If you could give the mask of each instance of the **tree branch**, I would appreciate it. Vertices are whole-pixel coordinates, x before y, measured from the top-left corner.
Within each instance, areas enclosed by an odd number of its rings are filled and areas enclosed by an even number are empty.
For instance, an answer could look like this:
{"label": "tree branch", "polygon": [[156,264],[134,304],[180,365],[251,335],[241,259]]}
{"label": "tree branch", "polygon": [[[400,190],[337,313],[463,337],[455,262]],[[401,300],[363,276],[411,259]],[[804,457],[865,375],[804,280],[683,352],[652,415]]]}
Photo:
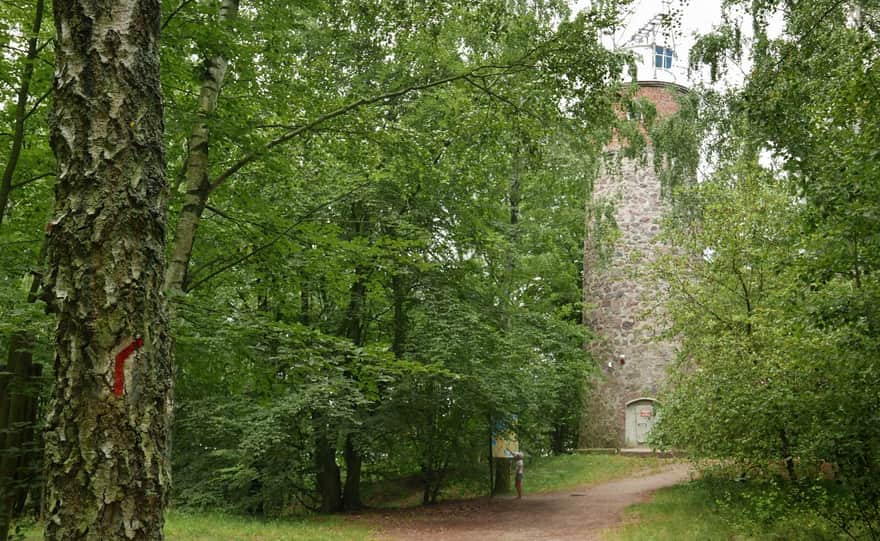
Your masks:
{"label": "tree branch", "polygon": [[532,112],[519,106],[512,101],[510,99],[495,92],[486,84],[482,84],[475,79],[470,77],[466,77],[465,81],[482,91],[492,98],[508,105],[518,114],[523,114],[537,120],[542,120],[539,116]]}
{"label": "tree branch", "polygon": [[[189,292],[229,269],[234,267],[270,247],[283,238],[289,236],[291,231],[311,217],[319,211],[335,203],[343,200],[370,184],[369,181],[360,184],[348,191],[323,203],[316,205],[282,231],[278,232],[274,238],[259,246],[248,253],[235,259],[209,274],[205,277],[190,283],[184,285],[184,292]],[[203,268],[194,270],[191,276],[196,276]]]}
{"label": "tree branch", "polygon": [[25,55],[27,54],[27,50],[16,47],[15,46],[0,44],[0,48],[9,50],[10,51],[14,52],[21,55]]}
{"label": "tree branch", "polygon": [[174,17],[188,5],[194,2],[194,0],[185,0],[166,17],[161,26],[161,30],[163,31]]}
{"label": "tree branch", "polygon": [[49,39],[37,48],[36,52],[38,54],[50,44],[54,43],[55,42],[55,38],[54,37]]}
{"label": "tree branch", "polygon": [[463,73],[424,83],[408,86],[369,98],[362,98],[328,113],[321,115],[307,123],[292,129],[286,133],[268,142],[261,148],[246,155],[234,163],[222,173],[210,182],[209,193],[225,182],[228,178],[272,149],[303,133],[311,130],[323,123],[365,106],[383,101],[387,101],[410,93],[429,89],[469,78],[484,78],[495,76],[515,74],[536,67],[525,61],[533,55],[543,47],[559,39],[555,37],[550,40],[531,49],[521,57],[515,61],[505,65],[488,64],[476,67]]}
{"label": "tree branch", "polygon": [[0,178],[0,223],[1,225],[9,202],[9,196],[12,189],[12,181],[24,142],[25,137],[24,124],[30,85],[33,75],[35,58],[38,58],[37,45],[37,39],[42,23],[45,0],[37,0],[34,9],[34,16],[31,34],[33,36],[27,40],[27,53],[25,58],[16,99],[14,123],[13,127],[14,133],[6,164]]}
{"label": "tree branch", "polygon": [[23,116],[26,121],[37,109],[42,102],[51,95],[52,91],[51,88],[44,93],[44,94],[39,97],[29,111]]}
{"label": "tree branch", "polygon": [[36,176],[29,179],[13,185],[11,187],[13,190],[34,182],[43,178],[53,176],[56,174],[53,172],[48,172]]}
{"label": "tree branch", "polygon": [[362,98],[328,113],[322,115],[309,122],[294,129],[270,141],[260,149],[252,152],[237,161],[210,183],[209,192],[213,191],[235,173],[273,148],[284,143],[305,132],[310,130],[323,123],[359,108],[381,101],[389,100],[409,93],[434,87],[460,80],[472,74],[472,72],[449,77],[420,85],[414,85],[369,98]]}

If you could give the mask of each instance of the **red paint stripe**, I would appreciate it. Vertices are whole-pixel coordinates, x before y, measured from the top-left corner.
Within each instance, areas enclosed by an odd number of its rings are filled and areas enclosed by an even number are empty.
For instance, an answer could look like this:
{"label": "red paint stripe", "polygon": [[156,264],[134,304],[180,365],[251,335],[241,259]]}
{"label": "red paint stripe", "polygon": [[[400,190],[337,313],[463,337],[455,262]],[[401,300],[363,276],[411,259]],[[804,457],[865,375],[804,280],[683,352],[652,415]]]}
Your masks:
{"label": "red paint stripe", "polygon": [[143,338],[137,338],[136,340],[127,346],[116,355],[115,362],[114,393],[117,397],[123,395],[124,385],[124,368],[125,360],[137,349],[143,345]]}

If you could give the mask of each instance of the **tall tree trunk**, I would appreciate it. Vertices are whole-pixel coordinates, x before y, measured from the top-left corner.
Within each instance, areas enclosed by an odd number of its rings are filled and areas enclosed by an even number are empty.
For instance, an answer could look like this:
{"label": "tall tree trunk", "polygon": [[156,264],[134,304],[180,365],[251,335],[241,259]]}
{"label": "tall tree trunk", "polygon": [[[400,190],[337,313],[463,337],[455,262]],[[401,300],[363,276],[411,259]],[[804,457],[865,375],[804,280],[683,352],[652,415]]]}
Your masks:
{"label": "tall tree trunk", "polygon": [[[509,236],[510,246],[505,259],[504,293],[507,299],[508,306],[505,312],[502,331],[506,334],[510,334],[512,325],[511,317],[515,303],[514,294],[514,274],[516,267],[516,254],[519,238],[520,191],[523,162],[519,146],[515,146],[513,150],[511,178],[507,195],[509,215]],[[493,494],[504,494],[510,492],[510,459],[502,457],[495,457],[490,454],[490,461],[494,461],[494,469]],[[526,143],[524,137],[516,142]]]}
{"label": "tall tree trunk", "polygon": [[567,429],[565,424],[560,422],[553,425],[550,435],[551,449],[552,454],[559,456],[565,454],[566,450],[566,445]]}
{"label": "tall tree trunk", "polygon": [[[345,319],[343,323],[343,333],[357,348],[366,344],[365,314],[367,291],[367,276],[369,269],[359,263],[355,269],[355,280],[350,289],[349,303]],[[362,506],[360,491],[360,484],[362,464],[362,456],[353,439],[353,435],[349,433],[346,437],[344,452],[344,456],[346,467],[346,478],[343,490],[343,502],[345,510],[359,510]],[[359,201],[352,205],[351,217],[353,225],[352,238],[364,237],[368,236],[369,218],[365,204]]]}
{"label": "tall tree trunk", "polygon": [[489,471],[489,495],[493,497],[495,492],[494,455],[494,422],[491,414],[487,416],[488,420],[488,458],[487,463]]}
{"label": "tall tree trunk", "polygon": [[5,472],[5,468],[2,463],[7,452],[7,441],[11,441],[12,433],[9,429],[9,411],[11,403],[8,391],[11,387],[12,372],[5,369],[0,371],[0,450],[4,454],[0,454],[0,540],[5,541],[8,537],[11,515],[6,503],[9,492],[13,484],[11,477]]}
{"label": "tall tree trunk", "polygon": [[[519,237],[519,229],[518,224],[519,218],[520,192],[522,168],[522,159],[519,147],[513,149],[511,178],[507,195],[509,214],[509,235],[510,247],[505,259],[505,293],[510,307],[514,304],[513,293],[514,272],[516,265],[516,253]],[[510,332],[510,325],[509,314],[505,314],[505,331]]]}
{"label": "tall tree trunk", "polygon": [[45,279],[51,309],[56,313],[55,391],[46,433],[48,540],[162,540],[165,508],[170,477],[168,456],[172,381],[169,332],[162,289],[163,283],[167,203],[158,38],[160,19],[158,0],[69,0],[55,3],[56,55],[51,144],[59,166],[55,210],[48,241],[49,271]]}
{"label": "tall tree trunk", "polygon": [[[341,477],[340,470],[336,462],[336,448],[330,442],[328,438],[328,427],[321,421],[320,416],[312,412],[312,424],[314,436],[314,464],[316,476],[316,483],[321,503],[319,508],[322,513],[332,513],[340,511],[342,507]],[[310,326],[311,322],[310,312],[311,306],[309,285],[304,282],[300,294],[300,322],[306,326]]]}
{"label": "tall tree trunk", "polygon": [[362,508],[360,488],[362,461],[361,453],[355,444],[352,433],[348,433],[346,437],[344,451],[344,455],[346,467],[346,473],[345,484],[343,490],[343,506],[346,511],[355,511]]}
{"label": "tall tree trunk", "polygon": [[424,455],[421,469],[423,488],[422,504],[427,505],[431,503],[431,498],[436,476],[436,472],[434,468],[434,449],[433,445],[429,443]]}
{"label": "tall tree trunk", "polygon": [[511,492],[511,486],[510,482],[511,478],[510,474],[512,459],[501,457],[495,457],[495,473],[494,494],[506,494]]}
{"label": "tall tree trunk", "polygon": [[300,323],[305,326],[310,326],[311,316],[311,294],[309,286],[307,284],[303,284],[300,293]]}
{"label": "tall tree trunk", "polygon": [[[365,345],[364,313],[367,291],[365,274],[367,270],[359,265],[356,270],[356,282],[352,285],[350,293],[350,300],[346,322],[347,330],[346,334],[355,346],[359,347]],[[344,508],[349,511],[361,509],[362,505],[360,493],[360,484],[362,464],[362,459],[360,451],[353,440],[353,434],[349,433],[346,437],[344,452],[344,456],[346,468],[346,477],[343,489],[343,500]]]}
{"label": "tall tree trunk", "polygon": [[393,323],[391,350],[395,357],[399,359],[403,357],[406,340],[408,322],[406,308],[406,280],[403,274],[397,273],[392,276]]}
{"label": "tall tree trunk", "polygon": [[[187,279],[187,272],[195,240],[197,229],[211,190],[209,176],[209,151],[210,133],[208,127],[208,121],[215,112],[219,95],[227,70],[227,61],[223,56],[218,55],[205,60],[203,76],[195,122],[188,140],[188,151],[185,167],[185,192],[183,205],[175,232],[169,263],[165,278],[165,286],[168,291],[181,292],[185,291]],[[223,23],[238,17],[239,0],[222,0],[219,19]]]}
{"label": "tall tree trunk", "polygon": [[327,436],[327,428],[313,412],[312,419],[315,442],[315,452],[314,456],[315,464],[316,480],[321,501],[320,509],[321,513],[332,513],[340,511],[343,507],[340,470],[336,462],[336,448],[330,442]]}
{"label": "tall tree trunk", "polygon": [[38,52],[37,46],[38,36],[42,23],[44,8],[44,0],[37,0],[35,7],[35,13],[31,36],[27,42],[27,51],[25,59],[17,99],[11,149],[0,182],[0,226],[2,224],[12,188],[12,181],[17,165],[24,139],[24,127],[29,94],[29,89]]}

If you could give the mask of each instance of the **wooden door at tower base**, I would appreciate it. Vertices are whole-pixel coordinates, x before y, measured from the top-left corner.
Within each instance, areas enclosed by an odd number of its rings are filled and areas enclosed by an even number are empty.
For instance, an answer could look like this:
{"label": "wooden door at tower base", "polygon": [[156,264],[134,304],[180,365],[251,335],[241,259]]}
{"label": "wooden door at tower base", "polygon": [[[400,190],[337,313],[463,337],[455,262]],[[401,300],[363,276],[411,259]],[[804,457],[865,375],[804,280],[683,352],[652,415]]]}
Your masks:
{"label": "wooden door at tower base", "polygon": [[640,398],[630,401],[626,405],[625,419],[626,425],[625,429],[626,443],[626,447],[646,447],[648,443],[648,439],[657,417],[656,412],[656,401],[651,398]]}

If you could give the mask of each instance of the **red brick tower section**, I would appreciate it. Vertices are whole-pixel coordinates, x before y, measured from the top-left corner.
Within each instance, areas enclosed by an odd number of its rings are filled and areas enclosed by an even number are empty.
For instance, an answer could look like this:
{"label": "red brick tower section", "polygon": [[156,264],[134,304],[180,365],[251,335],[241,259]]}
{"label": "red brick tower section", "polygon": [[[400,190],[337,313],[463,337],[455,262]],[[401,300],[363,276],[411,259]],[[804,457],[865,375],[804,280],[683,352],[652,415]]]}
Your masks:
{"label": "red brick tower section", "polygon": [[[656,418],[656,396],[662,386],[666,367],[675,355],[676,343],[658,338],[664,327],[663,316],[650,300],[650,293],[657,287],[649,282],[644,272],[658,248],[655,240],[666,205],[661,196],[661,185],[653,167],[652,147],[649,142],[647,160],[623,158],[615,141],[606,150],[606,162],[597,180],[588,206],[584,256],[585,324],[597,335],[588,348],[599,366],[599,376],[590,383],[590,395],[581,432],[581,448],[646,447],[648,435]],[[639,81],[637,95],[653,102],[658,112],[658,120],[676,113],[679,107],[675,97],[686,92],[685,88],[672,83]],[[609,234],[607,228],[598,226],[601,209],[611,206],[617,233]]]}

